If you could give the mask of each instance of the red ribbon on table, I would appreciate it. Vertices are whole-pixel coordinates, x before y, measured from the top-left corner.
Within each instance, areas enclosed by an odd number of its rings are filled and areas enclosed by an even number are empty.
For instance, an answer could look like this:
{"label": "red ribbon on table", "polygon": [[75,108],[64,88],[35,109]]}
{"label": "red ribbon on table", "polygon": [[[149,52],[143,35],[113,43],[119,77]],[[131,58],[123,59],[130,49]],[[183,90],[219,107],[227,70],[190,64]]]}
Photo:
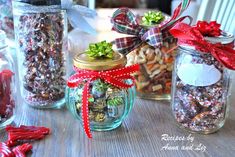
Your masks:
{"label": "red ribbon on table", "polygon": [[[117,69],[103,71],[82,70],[75,67],[75,69],[76,73],[69,78],[67,82],[68,87],[73,88],[77,87],[79,84],[85,80],[87,81],[83,89],[82,96],[82,113],[83,125],[85,132],[88,137],[89,138],[93,138],[92,137],[89,124],[89,111],[88,106],[89,90],[89,86],[92,81],[99,79],[101,79],[106,82],[116,87],[124,89],[134,86],[135,79],[134,78],[134,77],[130,75],[135,72],[139,71],[139,65],[134,65]],[[129,79],[132,80],[132,84],[127,84],[125,81]]]}
{"label": "red ribbon on table", "polygon": [[177,23],[170,31],[170,33],[176,38],[178,38],[178,44],[181,45],[191,46],[195,47],[195,49],[201,52],[207,53],[211,53],[211,55],[223,65],[229,69],[235,70],[235,50],[231,47],[227,45],[224,45],[220,43],[214,43],[216,44],[211,43],[204,39],[204,37],[200,31],[195,27],[190,26],[184,23]]}

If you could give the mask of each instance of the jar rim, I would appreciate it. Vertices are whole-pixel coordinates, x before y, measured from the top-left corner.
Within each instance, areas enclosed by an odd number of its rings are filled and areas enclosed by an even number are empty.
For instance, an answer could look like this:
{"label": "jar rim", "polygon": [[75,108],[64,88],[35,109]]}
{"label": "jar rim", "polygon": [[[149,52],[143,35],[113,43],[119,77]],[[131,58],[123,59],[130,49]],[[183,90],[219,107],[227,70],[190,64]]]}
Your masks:
{"label": "jar rim", "polygon": [[74,57],[73,62],[74,66],[80,69],[92,70],[97,71],[102,71],[109,70],[117,68],[120,68],[125,66],[127,61],[126,57],[122,54],[120,53],[114,52],[114,56],[113,59],[95,59],[91,58],[84,52],[75,56],[75,59]]}
{"label": "jar rim", "polygon": [[206,40],[212,43],[217,43],[228,44],[234,41],[234,35],[228,32],[222,31],[220,36],[216,37],[204,37],[205,39]]}

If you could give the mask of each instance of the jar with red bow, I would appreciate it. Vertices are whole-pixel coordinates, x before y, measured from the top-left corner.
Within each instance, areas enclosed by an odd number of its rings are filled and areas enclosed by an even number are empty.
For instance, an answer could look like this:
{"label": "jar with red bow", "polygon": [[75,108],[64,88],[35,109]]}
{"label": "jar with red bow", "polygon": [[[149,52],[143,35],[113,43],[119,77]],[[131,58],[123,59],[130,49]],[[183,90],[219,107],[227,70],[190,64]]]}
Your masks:
{"label": "jar with red bow", "polygon": [[151,11],[145,13],[144,16],[135,16],[129,9],[125,8],[121,8],[115,11],[112,18],[113,30],[120,33],[131,35],[127,37],[115,39],[115,44],[118,51],[124,54],[128,54],[127,57],[127,65],[140,64],[140,71],[135,74],[137,93],[138,96],[145,99],[166,100],[170,99],[171,86],[172,72],[173,65],[175,54],[176,56],[177,41],[174,37],[170,35],[169,30],[174,25],[178,22],[186,18],[187,17],[178,18],[183,11],[188,7],[189,1],[187,1],[184,6],[180,5],[174,12],[174,16],[170,17],[165,16],[161,12]]}
{"label": "jar with red bow", "polygon": [[0,129],[4,128],[4,127],[12,122],[14,118],[14,110],[16,101],[15,88],[14,70],[13,65],[13,61],[7,51],[7,46],[5,41],[6,37],[6,33],[1,30],[0,31]]}
{"label": "jar with red bow", "polygon": [[97,131],[102,131],[111,130],[117,128],[128,114],[132,108],[134,101],[135,97],[135,93],[134,78],[130,75],[139,70],[139,66],[135,65],[127,67],[125,67],[126,63],[126,59],[124,55],[114,52],[112,48],[112,44],[102,41],[102,42],[89,45],[89,49],[85,52],[77,55],[74,59],[74,74],[68,79],[67,83],[68,87],[66,93],[67,107],[72,113],[76,118],[83,122],[83,126],[86,133],[88,137],[92,137],[91,136],[90,130]]}
{"label": "jar with red bow", "polygon": [[[228,112],[228,103],[230,84],[230,77],[228,69],[235,70],[235,52],[233,49],[233,44],[234,36],[220,30],[219,25],[214,22],[208,23],[202,22],[198,22],[197,26],[191,26],[181,23],[178,24],[170,30],[171,34],[177,38],[179,47],[173,71],[172,90],[172,100],[171,104],[174,117],[177,123],[180,127],[192,132],[207,134],[212,133],[220,129],[224,125]],[[205,30],[205,27],[210,27],[210,29]]]}

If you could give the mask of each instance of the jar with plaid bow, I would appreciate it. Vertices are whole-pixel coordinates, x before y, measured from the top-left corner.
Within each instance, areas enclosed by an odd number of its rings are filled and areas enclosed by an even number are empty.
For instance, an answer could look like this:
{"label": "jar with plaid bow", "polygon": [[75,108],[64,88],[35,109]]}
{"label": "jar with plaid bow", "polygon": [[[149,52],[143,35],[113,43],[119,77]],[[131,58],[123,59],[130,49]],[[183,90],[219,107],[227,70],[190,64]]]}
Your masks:
{"label": "jar with plaid bow", "polygon": [[169,30],[173,26],[180,21],[184,20],[188,16],[178,18],[182,12],[186,9],[190,1],[183,1],[176,9],[172,17],[168,17],[160,12],[152,11],[147,12],[142,16],[136,16],[127,8],[121,8],[115,11],[112,18],[113,30],[120,33],[131,35],[127,37],[115,39],[114,43],[115,43],[117,50],[122,53],[127,55],[127,65],[140,64],[140,71],[135,74],[136,83],[137,91],[137,95],[142,98],[148,99],[163,100],[169,100],[170,98],[171,87],[172,69],[177,46],[177,41],[174,37],[170,35]]}

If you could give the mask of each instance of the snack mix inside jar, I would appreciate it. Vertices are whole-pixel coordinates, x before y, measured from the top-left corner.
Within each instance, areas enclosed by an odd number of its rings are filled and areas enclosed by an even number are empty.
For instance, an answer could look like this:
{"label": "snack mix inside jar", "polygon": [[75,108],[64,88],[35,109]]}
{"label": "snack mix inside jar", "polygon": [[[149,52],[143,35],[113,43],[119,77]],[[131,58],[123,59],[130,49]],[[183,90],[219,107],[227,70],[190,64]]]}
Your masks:
{"label": "snack mix inside jar", "polygon": [[[84,114],[82,110],[84,108],[83,103],[85,86],[88,84],[88,92],[87,96],[88,102],[88,112],[90,127],[91,130],[96,131],[102,131],[111,130],[116,128],[121,125],[122,121],[128,114],[132,108],[135,96],[135,87],[131,86],[128,88],[122,88],[115,86],[115,82],[109,82],[108,80],[116,79],[119,80],[119,75],[125,76],[129,76],[128,72],[124,71],[126,63],[126,58],[122,54],[114,52],[110,43],[106,43],[105,41],[98,43],[94,44],[90,44],[89,49],[84,53],[77,55],[74,59],[74,64],[75,72],[74,76],[71,76],[68,82],[73,82],[73,79],[79,80],[75,87],[68,87],[66,95],[67,105],[68,108],[77,119],[84,122]],[[127,84],[133,84],[133,79],[124,79],[123,81]]]}
{"label": "snack mix inside jar", "polygon": [[[221,128],[224,124],[228,113],[228,103],[230,84],[230,79],[229,70],[210,53],[206,51],[202,51],[196,50],[194,46],[180,45],[178,51],[174,67],[172,83],[172,100],[171,104],[174,117],[177,123],[180,127],[192,132],[207,134],[215,132]],[[220,43],[227,46],[230,44],[233,44],[233,36],[223,32],[220,36],[216,37],[205,37],[206,42],[213,43]],[[202,39],[198,39],[194,42],[200,41]],[[200,46],[205,47],[205,43]]]}
{"label": "snack mix inside jar", "polygon": [[14,110],[16,101],[15,88],[14,70],[13,65],[13,61],[7,51],[7,46],[5,41],[6,37],[6,33],[1,30],[0,31],[0,129],[4,128],[4,127],[12,122],[14,118]]}
{"label": "snack mix inside jar", "polygon": [[20,75],[19,79],[21,90],[21,95],[26,103],[30,106],[37,108],[59,108],[65,104],[65,96],[66,80],[68,76],[68,70],[67,36],[67,20],[66,11],[61,9],[61,4],[60,0],[13,0],[13,6],[14,20],[16,44],[17,44],[17,53]]}

